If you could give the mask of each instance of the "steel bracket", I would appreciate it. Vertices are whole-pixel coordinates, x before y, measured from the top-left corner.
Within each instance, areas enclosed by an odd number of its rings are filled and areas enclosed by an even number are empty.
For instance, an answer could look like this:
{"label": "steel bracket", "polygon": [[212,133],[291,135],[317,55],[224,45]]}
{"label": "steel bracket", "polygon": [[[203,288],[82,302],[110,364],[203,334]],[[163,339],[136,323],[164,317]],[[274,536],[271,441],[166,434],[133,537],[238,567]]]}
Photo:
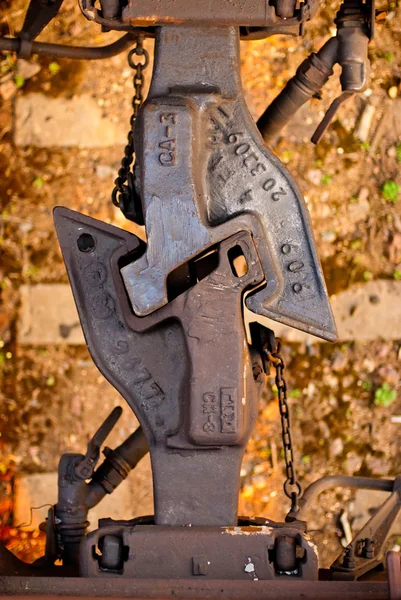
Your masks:
{"label": "steel bracket", "polygon": [[246,107],[241,88],[239,70],[239,34],[236,28],[171,27],[160,27],[157,35],[155,52],[156,60],[150,92],[141,112],[136,133],[137,160],[140,168],[141,193],[147,236],[147,250],[141,257],[122,268],[123,279],[135,313],[139,316],[149,315],[168,303],[167,279],[170,273],[212,245],[218,243],[239,231],[247,231],[252,235],[264,275],[264,284],[248,296],[246,303],[251,311],[332,341],[336,340],[336,331],[305,205],[292,177],[280,162],[264,144],[253,120]]}

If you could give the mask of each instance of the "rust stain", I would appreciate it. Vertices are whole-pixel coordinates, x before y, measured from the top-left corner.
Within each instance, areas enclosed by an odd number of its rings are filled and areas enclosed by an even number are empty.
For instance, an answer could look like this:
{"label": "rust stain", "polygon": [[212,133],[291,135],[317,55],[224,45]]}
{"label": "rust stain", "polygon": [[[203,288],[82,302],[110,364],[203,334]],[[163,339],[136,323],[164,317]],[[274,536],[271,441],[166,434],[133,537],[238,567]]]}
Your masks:
{"label": "rust stain", "polygon": [[147,15],[142,15],[137,17],[129,19],[127,20],[132,26],[137,27],[145,27],[151,25],[161,25],[168,24],[181,25],[185,23],[185,19],[180,19],[167,16],[155,15],[145,16]]}
{"label": "rust stain", "polygon": [[227,527],[222,530],[222,534],[233,535],[242,535],[246,536],[259,535],[271,535],[273,528],[266,526],[249,526],[243,527],[235,526],[233,527]]}

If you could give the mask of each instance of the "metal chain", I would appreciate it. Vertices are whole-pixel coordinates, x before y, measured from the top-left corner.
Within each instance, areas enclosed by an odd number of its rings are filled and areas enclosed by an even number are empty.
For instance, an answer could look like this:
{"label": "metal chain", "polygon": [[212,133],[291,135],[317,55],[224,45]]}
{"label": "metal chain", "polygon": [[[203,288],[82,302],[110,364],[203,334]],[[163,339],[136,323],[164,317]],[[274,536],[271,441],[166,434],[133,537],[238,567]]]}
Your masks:
{"label": "metal chain", "polygon": [[124,214],[131,210],[135,202],[134,171],[134,164],[131,170],[131,165],[134,160],[135,151],[134,142],[134,137],[135,123],[138,116],[140,107],[143,101],[143,95],[144,77],[143,72],[149,64],[149,55],[147,51],[143,46],[143,36],[139,36],[135,46],[130,51],[128,55],[128,64],[134,71],[133,84],[135,91],[132,101],[133,112],[130,119],[130,130],[128,134],[128,142],[124,150],[124,154],[112,194],[112,201],[115,206],[121,209]]}
{"label": "metal chain", "polygon": [[302,495],[302,487],[296,476],[296,471],[294,461],[294,452],[292,440],[290,416],[287,394],[287,386],[284,374],[285,365],[281,352],[281,340],[275,338],[275,346],[271,351],[267,350],[267,358],[272,363],[276,370],[275,381],[278,392],[279,409],[280,411],[285,464],[286,468],[286,480],[284,484],[284,492],[291,501],[292,504],[291,509],[292,513],[297,511],[298,500]]}

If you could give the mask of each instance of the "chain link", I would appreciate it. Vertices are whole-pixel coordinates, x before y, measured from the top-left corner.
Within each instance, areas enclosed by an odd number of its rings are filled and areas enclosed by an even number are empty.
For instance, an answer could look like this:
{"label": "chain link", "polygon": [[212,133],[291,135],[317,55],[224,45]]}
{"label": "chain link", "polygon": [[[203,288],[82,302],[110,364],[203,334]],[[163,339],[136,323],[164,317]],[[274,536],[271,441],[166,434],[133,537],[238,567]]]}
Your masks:
{"label": "chain link", "polygon": [[135,157],[134,135],[135,125],[143,99],[143,95],[144,77],[143,72],[149,64],[149,55],[147,51],[143,46],[143,36],[139,36],[135,46],[131,49],[128,55],[128,64],[134,71],[133,84],[135,92],[132,101],[132,106],[133,112],[130,119],[130,130],[128,134],[128,141],[125,147],[124,154],[112,194],[112,202],[117,207],[127,216],[127,213],[137,213],[137,222],[141,221],[140,210],[134,208],[136,203],[135,192],[134,170],[135,164],[131,167]]}
{"label": "chain link", "polygon": [[275,380],[278,392],[279,409],[281,418],[282,435],[286,473],[286,480],[284,484],[284,491],[287,496],[292,502],[291,510],[296,512],[297,508],[298,500],[302,495],[302,487],[296,476],[296,471],[294,461],[294,452],[292,440],[290,416],[287,393],[287,386],[284,374],[285,365],[281,352],[281,339],[275,339],[275,347],[271,350],[267,350],[267,358],[273,365],[276,371]]}

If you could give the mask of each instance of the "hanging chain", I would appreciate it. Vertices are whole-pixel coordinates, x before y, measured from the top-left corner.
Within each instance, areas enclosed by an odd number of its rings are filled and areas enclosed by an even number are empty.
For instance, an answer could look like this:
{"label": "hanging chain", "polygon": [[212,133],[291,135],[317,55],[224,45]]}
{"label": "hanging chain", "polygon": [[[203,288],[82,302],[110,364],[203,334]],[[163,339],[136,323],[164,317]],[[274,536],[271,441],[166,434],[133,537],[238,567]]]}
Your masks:
{"label": "hanging chain", "polygon": [[294,452],[292,440],[290,416],[287,394],[287,386],[284,375],[285,364],[281,352],[281,340],[274,338],[274,346],[272,351],[267,350],[267,358],[272,363],[276,370],[275,381],[278,392],[279,409],[280,411],[285,464],[286,468],[286,480],[284,484],[284,492],[291,501],[291,512],[296,512],[298,507],[298,500],[302,495],[302,488],[297,478],[294,460]]}
{"label": "hanging chain", "polygon": [[133,112],[130,119],[130,130],[128,134],[128,142],[125,147],[124,154],[112,194],[112,201],[115,206],[121,209],[125,216],[138,222],[143,221],[141,213],[140,200],[136,197],[134,175],[134,167],[131,169],[135,154],[134,137],[135,124],[143,98],[144,77],[143,72],[149,64],[149,55],[147,51],[143,46],[143,36],[139,36],[135,46],[131,50],[128,55],[128,64],[134,71],[133,83],[135,92],[132,101]]}

